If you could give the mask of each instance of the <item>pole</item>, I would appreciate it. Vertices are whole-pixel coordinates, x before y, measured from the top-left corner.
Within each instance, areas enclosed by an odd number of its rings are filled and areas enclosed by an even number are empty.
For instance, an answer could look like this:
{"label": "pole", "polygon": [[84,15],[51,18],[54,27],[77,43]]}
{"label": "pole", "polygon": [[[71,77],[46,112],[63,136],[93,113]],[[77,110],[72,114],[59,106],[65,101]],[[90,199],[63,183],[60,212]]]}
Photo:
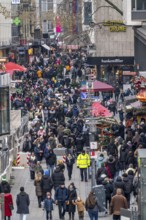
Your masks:
{"label": "pole", "polygon": [[[91,160],[91,188],[92,188],[96,185],[95,182],[96,184],[95,180],[96,170],[95,164],[95,160],[93,157]],[[90,143],[95,141],[95,125],[91,124],[90,123],[89,132],[90,130],[89,139]],[[92,103],[91,93],[91,89],[93,84],[93,81],[89,80],[88,83],[88,88],[89,88],[88,92],[89,100],[88,99],[89,103],[89,107],[91,107]],[[93,149],[93,153],[95,153],[94,151]],[[90,116],[90,111],[89,114]]]}
{"label": "pole", "polygon": [[[91,188],[93,188],[96,184],[95,178],[96,172],[95,162],[96,162],[94,158],[92,158],[91,161]],[[91,127],[92,127],[90,124],[90,134],[89,139],[90,137],[90,143],[95,141],[95,133],[92,129]],[[95,154],[95,150],[92,150],[93,156]]]}
{"label": "pole", "polygon": [[0,196],[0,202],[1,216],[1,220],[4,220],[4,193],[1,193]]}

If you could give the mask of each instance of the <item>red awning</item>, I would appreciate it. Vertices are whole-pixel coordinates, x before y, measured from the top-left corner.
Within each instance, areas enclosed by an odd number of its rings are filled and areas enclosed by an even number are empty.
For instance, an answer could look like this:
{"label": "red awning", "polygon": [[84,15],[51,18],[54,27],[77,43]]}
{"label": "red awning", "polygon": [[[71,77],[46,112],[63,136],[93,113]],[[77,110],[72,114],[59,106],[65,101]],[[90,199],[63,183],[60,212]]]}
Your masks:
{"label": "red awning", "polygon": [[[93,88],[90,88],[95,91],[93,92],[106,91],[114,91],[114,88],[112,86],[102,82],[98,81],[94,81],[93,84]],[[87,86],[83,86],[83,88],[82,86],[80,90],[84,92],[87,92],[89,90],[85,87]]]}
{"label": "red awning", "polygon": [[13,74],[14,71],[18,71],[25,72],[27,69],[26,68],[22,66],[12,62],[9,62],[4,64],[6,69],[6,73],[7,72],[11,74]]}
{"label": "red awning", "polygon": [[106,117],[112,117],[112,113],[110,113],[110,111],[99,103],[100,102],[94,102],[92,105],[92,111],[91,109],[92,113],[92,116],[97,117],[101,117],[99,116]]}

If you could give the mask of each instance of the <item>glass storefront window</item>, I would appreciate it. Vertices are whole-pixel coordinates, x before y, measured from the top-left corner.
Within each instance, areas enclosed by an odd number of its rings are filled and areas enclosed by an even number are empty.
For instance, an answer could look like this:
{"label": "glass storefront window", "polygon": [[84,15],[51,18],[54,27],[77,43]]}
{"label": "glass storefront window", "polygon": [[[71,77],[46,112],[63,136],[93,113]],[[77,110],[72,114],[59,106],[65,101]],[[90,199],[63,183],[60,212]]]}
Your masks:
{"label": "glass storefront window", "polygon": [[146,10],[146,0],[132,0],[132,10]]}
{"label": "glass storefront window", "polygon": [[9,91],[9,87],[0,87],[0,135],[7,134],[11,133],[10,132],[10,102]]}

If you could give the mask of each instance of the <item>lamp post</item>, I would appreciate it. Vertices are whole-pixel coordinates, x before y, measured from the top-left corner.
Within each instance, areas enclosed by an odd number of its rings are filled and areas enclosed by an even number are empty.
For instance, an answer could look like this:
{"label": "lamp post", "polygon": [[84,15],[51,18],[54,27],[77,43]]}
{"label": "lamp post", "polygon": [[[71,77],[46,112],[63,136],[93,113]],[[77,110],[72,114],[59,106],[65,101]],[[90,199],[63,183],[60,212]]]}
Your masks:
{"label": "lamp post", "polygon": [[97,148],[97,142],[96,144],[95,139],[96,125],[94,124],[90,124],[90,134],[89,139],[90,137],[89,141],[90,139],[90,144],[91,160],[91,175],[92,173],[91,182],[91,188],[95,186],[96,184],[95,178],[96,172],[96,164],[95,155],[95,151]]}
{"label": "lamp post", "polygon": [[95,178],[96,172],[95,155],[95,151],[97,148],[97,143],[95,141],[96,126],[96,122],[94,121],[90,111],[92,103],[92,99],[91,95],[92,93],[93,81],[89,79],[87,84],[88,92],[88,98],[89,114],[89,122],[87,123],[89,126],[89,136],[90,148],[91,164],[91,175],[92,173],[91,182],[91,187],[94,187],[96,184]]}

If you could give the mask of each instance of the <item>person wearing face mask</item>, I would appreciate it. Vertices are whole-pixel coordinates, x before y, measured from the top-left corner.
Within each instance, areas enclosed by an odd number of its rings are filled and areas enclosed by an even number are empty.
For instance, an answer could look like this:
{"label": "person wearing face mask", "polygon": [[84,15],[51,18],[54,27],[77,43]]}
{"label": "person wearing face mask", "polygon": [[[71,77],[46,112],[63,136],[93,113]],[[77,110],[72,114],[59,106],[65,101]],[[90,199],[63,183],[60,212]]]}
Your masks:
{"label": "person wearing face mask", "polygon": [[44,205],[43,209],[45,209],[46,213],[46,220],[50,220],[48,219],[52,220],[52,214],[53,208],[53,204],[55,204],[55,202],[52,198],[51,195],[52,194],[48,192],[45,200],[44,201]]}
{"label": "person wearing face mask", "polygon": [[55,195],[55,199],[56,203],[58,206],[59,213],[59,217],[61,220],[64,219],[65,214],[66,210],[66,204],[68,200],[68,190],[65,186],[64,184],[60,185],[56,190]]}
{"label": "person wearing face mask", "polygon": [[68,201],[67,210],[69,214],[69,220],[74,220],[75,213],[76,209],[76,207],[74,203],[77,198],[77,194],[75,185],[73,184],[75,183],[71,183],[68,188]]}
{"label": "person wearing face mask", "polygon": [[90,158],[88,154],[84,152],[86,151],[84,149],[81,154],[78,155],[77,160],[77,167],[80,168],[81,181],[83,181],[85,178],[85,182],[89,181],[87,179],[87,169],[90,165]]}

